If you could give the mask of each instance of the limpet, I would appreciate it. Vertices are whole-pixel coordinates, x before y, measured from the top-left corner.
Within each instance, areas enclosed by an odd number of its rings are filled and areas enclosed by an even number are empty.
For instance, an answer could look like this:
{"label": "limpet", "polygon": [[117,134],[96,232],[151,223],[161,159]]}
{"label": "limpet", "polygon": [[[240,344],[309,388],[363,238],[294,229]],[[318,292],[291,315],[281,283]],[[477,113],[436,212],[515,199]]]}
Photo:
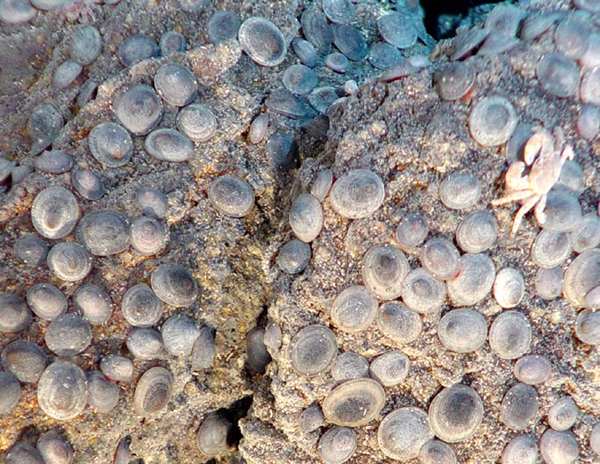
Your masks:
{"label": "limpet", "polygon": [[90,326],[86,320],[80,316],[75,314],[70,313],[62,315],[50,322],[46,329],[44,338],[47,348],[59,356],[68,357],[75,356],[85,350],[91,344],[92,338],[92,334]]}
{"label": "limpet", "polygon": [[13,249],[14,254],[28,267],[36,267],[40,266],[45,262],[49,248],[48,246],[42,238],[36,234],[28,234],[17,239],[14,244]]}
{"label": "limpet", "polygon": [[52,418],[58,420],[69,420],[74,418],[83,413],[87,402],[87,386],[86,377],[83,371],[77,366],[71,362],[58,360],[48,366],[42,374],[39,380],[37,391],[38,402],[43,412]]}
{"label": "limpet", "polygon": [[229,11],[217,11],[212,15],[207,24],[206,34],[210,43],[217,45],[234,39],[238,36],[238,32],[241,25],[241,20],[237,15]]}
{"label": "limpet", "polygon": [[382,334],[400,345],[410,343],[418,339],[422,332],[423,324],[420,316],[417,312],[410,310],[407,306],[400,302],[396,301],[390,301],[381,305],[377,317],[377,324]]}
{"label": "limpet", "polygon": [[469,171],[464,170],[462,171],[454,171],[444,178],[441,183],[439,193],[441,202],[447,207],[451,209],[461,210],[466,209],[472,206],[481,198],[482,192],[482,187],[481,182],[478,177]]}
{"label": "limpet", "polygon": [[64,238],[72,232],[76,225],[80,217],[80,211],[78,203],[74,195],[68,190],[62,187],[56,186],[52,186],[45,189],[38,193],[33,202],[31,209],[31,217],[33,225],[37,232],[45,238],[56,239]]}
{"label": "limpet", "polygon": [[328,421],[337,425],[344,426],[356,427],[367,424],[376,418],[379,414],[385,403],[385,392],[379,383],[371,379],[362,378],[345,382],[338,386],[327,396],[323,402],[323,412],[325,417]]}
{"label": "limpet", "polygon": [[122,166],[130,160],[133,153],[133,143],[130,135],[123,127],[118,124],[111,122],[104,122],[94,127],[91,131],[88,137],[88,143],[90,151],[96,160],[103,165],[110,168],[114,168]]}
{"label": "limpet", "polygon": [[260,373],[264,373],[268,364],[270,363],[271,357],[264,342],[265,328],[256,326],[246,334],[246,349],[247,361],[250,368],[256,372]]}
{"label": "limpet", "polygon": [[197,94],[197,86],[195,78],[191,71],[187,67],[174,63],[167,63],[159,68],[154,77],[154,86],[159,96],[168,103],[177,107],[182,107],[192,102]]}
{"label": "limpet", "polygon": [[354,333],[362,331],[369,327],[375,319],[377,315],[378,302],[374,296],[370,294],[364,286],[355,285],[347,288],[337,295],[332,304],[330,312],[330,316],[334,325],[345,332],[350,333]]}
{"label": "limpet", "polygon": [[437,333],[442,344],[448,349],[455,352],[464,353],[472,352],[477,350],[485,344],[487,336],[487,323],[484,317],[476,310],[469,308],[458,308],[450,311],[443,316],[438,324]]}
{"label": "limpet", "polygon": [[521,435],[512,439],[505,447],[502,454],[502,464],[536,464],[538,455],[537,444],[534,438],[525,435]]}
{"label": "limpet", "polygon": [[0,359],[2,366],[6,371],[10,371],[17,377],[20,382],[29,383],[36,383],[47,365],[47,356],[42,349],[36,344],[30,341],[22,340],[18,340],[9,344],[3,349]]}
{"label": "limpet", "polygon": [[397,385],[403,382],[409,373],[410,365],[410,360],[405,354],[397,350],[391,350],[375,358],[371,363],[369,369],[370,377],[382,384],[385,387],[389,387]]}
{"label": "limpet", "polygon": [[547,420],[551,428],[557,431],[565,431],[571,428],[576,422],[579,416],[580,412],[578,407],[570,396],[564,396],[556,401],[550,408],[548,411]]}
{"label": "limpet", "polygon": [[521,382],[530,385],[535,385],[544,383],[550,376],[552,369],[552,365],[550,361],[547,357],[540,355],[529,355],[521,357],[515,364],[513,371],[515,378]]}
{"label": "limpet", "polygon": [[92,258],[88,251],[82,246],[74,242],[62,242],[53,246],[50,250],[47,257],[47,264],[51,272],[59,279],[69,282],[75,282],[84,279],[90,272],[92,268]]}
{"label": "limpet", "polygon": [[329,195],[330,202],[332,207],[336,213],[345,218],[354,219],[369,217],[382,205],[385,195],[385,188],[381,178],[370,170],[362,169],[355,169],[343,175],[334,183]]}
{"label": "limpet", "polygon": [[180,110],[177,116],[176,122],[178,129],[190,139],[195,142],[205,142],[209,140],[216,134],[217,128],[217,121],[213,112],[207,106],[200,104],[190,104]]}
{"label": "limpet", "polygon": [[493,95],[482,98],[474,105],[469,117],[469,127],[471,135],[476,142],[485,147],[491,147],[500,145],[508,141],[515,129],[518,121],[518,117],[515,109],[511,102],[505,98],[497,95]]}
{"label": "limpet", "polygon": [[297,274],[303,271],[308,266],[312,254],[310,245],[299,240],[293,239],[286,243],[280,248],[277,259],[277,264],[281,270],[289,274]]}
{"label": "limpet", "polygon": [[524,296],[525,290],[525,282],[522,274],[515,268],[508,267],[500,270],[496,275],[493,287],[493,294],[496,301],[502,308],[511,308],[516,306],[520,303]]}
{"label": "limpet", "polygon": [[149,369],[140,377],[134,393],[133,402],[133,409],[135,413],[143,416],[155,414],[165,408],[170,400],[173,389],[173,375],[163,367],[157,366]]}
{"label": "limpet", "polygon": [[574,435],[569,431],[558,432],[552,429],[547,429],[542,436],[539,443],[541,456],[546,464],[570,464],[576,461],[579,455],[578,443]]}
{"label": "limpet", "polygon": [[47,464],[38,450],[29,444],[22,442],[18,442],[7,452],[5,464]]}
{"label": "limpet", "polygon": [[200,328],[199,334],[194,343],[191,355],[191,365],[192,371],[196,372],[211,367],[214,361],[216,352],[214,336],[214,332],[212,328],[208,326],[204,326]]}
{"label": "limpet", "polygon": [[136,84],[119,93],[115,98],[113,104],[113,110],[116,117],[123,126],[135,135],[146,135],[156,127],[162,118],[163,112],[163,108],[160,99],[153,88],[145,84]]}
{"label": "limpet", "polygon": [[515,359],[526,353],[530,347],[532,336],[532,331],[531,324],[527,317],[515,310],[502,312],[494,321],[491,326],[489,334],[489,342],[492,349],[497,355],[503,359]]}
{"label": "limpet", "polygon": [[310,325],[300,330],[292,339],[289,346],[289,357],[292,368],[300,375],[311,376],[317,375],[329,369],[337,356],[338,350],[337,344],[335,336],[331,330],[321,325]]}
{"label": "limpet", "polygon": [[55,319],[65,313],[68,305],[67,300],[63,293],[56,287],[47,283],[41,283],[31,286],[27,292],[27,303],[33,312],[35,314],[42,319],[50,321]]}
{"label": "limpet", "polygon": [[323,224],[323,212],[321,204],[317,198],[310,194],[302,193],[293,201],[289,214],[289,223],[296,237],[304,242],[308,243],[317,238],[321,231]]}
{"label": "limpet", "polygon": [[170,317],[164,322],[161,328],[161,334],[165,348],[169,354],[176,356],[189,356],[192,352],[196,339],[200,336],[200,331],[195,322],[187,316],[182,314],[178,314]]}
{"label": "limpet", "polygon": [[113,410],[119,402],[119,388],[116,383],[110,381],[101,373],[97,371],[90,371],[86,373],[88,389],[88,404],[101,413],[107,413]]}
{"label": "limpet", "polygon": [[105,191],[104,185],[100,176],[93,171],[79,168],[74,171],[71,176],[71,180],[75,189],[82,198],[89,200],[98,200],[104,195]]}
{"label": "limpet", "polygon": [[16,376],[10,372],[4,372],[0,371],[0,415],[8,414],[17,404],[20,398],[21,390],[19,382]]}
{"label": "limpet", "polygon": [[500,409],[500,420],[509,428],[515,430],[523,430],[528,428],[534,421],[539,411],[539,401],[537,391],[533,386],[517,383],[508,390],[503,399]]}
{"label": "limpet", "polygon": [[194,149],[192,141],[186,136],[180,132],[173,129],[164,128],[152,131],[146,138],[144,143],[144,147],[147,153],[154,158],[160,161],[178,163],[186,161],[192,157]]}
{"label": "limpet", "polygon": [[57,106],[52,103],[42,103],[33,109],[28,121],[27,129],[32,142],[32,146],[30,152],[31,155],[37,155],[50,145],[51,145],[58,135],[64,124],[64,120],[62,114]]}
{"label": "limpet", "polygon": [[418,456],[420,464],[457,464],[456,456],[452,448],[445,443],[439,440],[432,439],[425,444],[421,449]]}
{"label": "limpet", "polygon": [[77,239],[95,256],[108,256],[117,254],[126,250],[130,244],[129,230],[130,226],[128,219],[118,211],[108,209],[92,210],[85,214],[78,224],[76,232]]}
{"label": "limpet", "polygon": [[3,292],[0,292],[0,332],[11,333],[19,332],[27,328],[31,320],[31,312],[24,299],[17,295]]}
{"label": "limpet", "polygon": [[253,61],[262,66],[271,67],[276,66],[283,62],[287,53],[287,43],[280,29],[268,19],[260,17],[250,17],[241,24],[238,34],[238,39],[243,49],[250,57]]}
{"label": "limpet", "polygon": [[402,298],[407,307],[414,311],[424,314],[431,314],[440,310],[446,299],[446,287],[443,282],[436,279],[428,272],[422,268],[418,268],[409,272],[404,279],[402,294]]}
{"label": "limpet", "polygon": [[208,415],[204,420],[198,431],[197,440],[198,449],[205,455],[211,457],[216,456],[227,451],[230,446],[229,442],[234,430],[233,424],[220,412],[216,412]]}
{"label": "limpet", "polygon": [[320,407],[318,405],[308,406],[299,416],[298,423],[299,427],[303,432],[308,433],[312,432],[316,430],[324,424],[325,419]]}
{"label": "limpet", "polygon": [[424,243],[421,249],[420,256],[420,260],[423,267],[426,270],[434,277],[439,280],[447,280],[455,277],[459,271],[460,263],[460,254],[454,243],[442,238],[433,238]]}
{"label": "limpet", "polygon": [[150,37],[143,35],[136,35],[128,38],[119,44],[117,52],[118,59],[125,67],[129,67],[141,61],[158,56],[159,48],[155,41]]}
{"label": "limpet", "polygon": [[139,253],[147,256],[156,254],[164,248],[168,239],[168,233],[164,225],[152,217],[143,216],[134,219],[131,224],[130,231],[130,239],[132,247]]}
{"label": "limpet", "polygon": [[39,437],[36,446],[43,458],[45,464],[71,464],[73,461],[73,449],[69,442],[61,435],[54,430],[50,430]]}
{"label": "limpet", "polygon": [[480,254],[468,254],[461,256],[459,273],[455,278],[447,281],[448,294],[455,306],[471,306],[481,301],[489,295],[494,283],[496,274],[494,265],[492,261],[487,255],[479,253]]}
{"label": "limpet", "polygon": [[399,297],[402,292],[404,280],[410,269],[409,263],[406,257],[402,251],[392,245],[386,244],[372,246],[365,254],[362,261],[362,276],[365,287],[373,294],[377,297],[384,300],[392,300]]}
{"label": "limpet", "polygon": [[245,181],[237,177],[225,174],[212,181],[208,190],[208,198],[216,209],[223,214],[227,216],[239,218],[245,216],[252,210],[255,200],[254,192],[251,186]]}
{"label": "limpet", "polygon": [[356,433],[353,429],[345,427],[333,427],[323,434],[320,439],[318,445],[318,452],[321,459],[325,464],[342,464],[352,457],[357,447],[357,438]]}
{"label": "limpet", "polygon": [[116,355],[109,355],[103,357],[100,362],[100,369],[105,376],[111,380],[118,381],[128,382],[132,379],[134,367],[131,360],[122,356]]}
{"label": "limpet", "polygon": [[150,328],[138,328],[134,327],[128,334],[126,340],[127,348],[135,358],[146,360],[151,360],[159,358],[163,352],[163,344],[161,335],[157,330]]}
{"label": "limpet", "polygon": [[181,266],[173,264],[162,264],[151,274],[151,287],[154,292],[163,302],[176,307],[185,307],[191,305],[196,299],[198,292],[198,285],[195,279],[188,270]]}
{"label": "limpet", "polygon": [[81,313],[88,322],[93,325],[99,325],[103,324],[109,320],[112,313],[112,300],[105,290],[93,284],[85,284],[76,290],[72,300],[74,309]]}
{"label": "limpet", "polygon": [[434,434],[428,422],[426,413],[422,409],[411,407],[405,407],[393,411],[384,418],[381,422],[378,429],[377,436],[378,443],[383,454],[394,460],[405,462],[417,458],[421,449],[427,442],[433,438]]}
{"label": "limpet", "polygon": [[86,66],[94,62],[99,56],[102,50],[102,38],[97,28],[93,26],[86,26],[76,29],[71,35],[69,52],[72,59],[81,66]]}
{"label": "limpet", "polygon": [[461,442],[466,440],[476,433],[482,421],[484,412],[482,401],[478,393],[470,387],[460,384],[456,384],[451,387],[443,389],[433,400],[429,408],[428,417],[431,428],[436,436],[440,439],[449,443]]}
{"label": "limpet", "polygon": [[479,210],[471,213],[461,221],[456,231],[456,242],[465,253],[480,253],[491,248],[496,240],[498,233],[498,223],[493,213],[487,210]]}

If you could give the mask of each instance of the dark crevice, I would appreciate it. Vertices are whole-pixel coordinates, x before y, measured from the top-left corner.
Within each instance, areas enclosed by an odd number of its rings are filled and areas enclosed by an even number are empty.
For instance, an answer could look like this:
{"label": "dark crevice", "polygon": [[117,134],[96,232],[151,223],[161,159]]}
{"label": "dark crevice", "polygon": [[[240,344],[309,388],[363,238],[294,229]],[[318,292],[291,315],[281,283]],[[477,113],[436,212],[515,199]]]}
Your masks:
{"label": "dark crevice", "polygon": [[236,401],[229,406],[229,408],[222,408],[216,411],[216,413],[221,415],[230,421],[233,425],[227,437],[227,442],[230,447],[237,447],[242,437],[241,429],[238,424],[241,419],[246,417],[251,406],[253,400],[252,396],[247,396]]}
{"label": "dark crevice", "polygon": [[[457,27],[459,26],[462,19],[466,17],[471,9],[480,5],[489,4],[500,3],[500,0],[457,0],[446,2],[442,2],[438,0],[422,0],[421,5],[425,12],[425,25],[427,32],[437,40],[453,37]],[[445,21],[441,28],[440,16]]]}

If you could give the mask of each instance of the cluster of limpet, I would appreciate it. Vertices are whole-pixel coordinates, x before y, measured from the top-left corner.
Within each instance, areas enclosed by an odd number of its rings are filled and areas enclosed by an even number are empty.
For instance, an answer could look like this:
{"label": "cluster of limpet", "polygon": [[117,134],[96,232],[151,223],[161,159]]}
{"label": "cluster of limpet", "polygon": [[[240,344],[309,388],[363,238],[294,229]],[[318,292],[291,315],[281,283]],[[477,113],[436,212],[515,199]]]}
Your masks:
{"label": "cluster of limpet", "polygon": [[[273,371],[275,403],[290,405],[290,394],[281,385],[305,397],[297,421],[281,419],[288,440],[307,454],[317,452],[324,463],[390,459],[399,461],[452,462],[470,458],[469,443],[486,447],[480,429],[502,431],[503,454],[494,443],[494,458],[508,464],[541,460],[547,464],[595,462],[589,425],[597,421],[594,408],[584,396],[571,397],[555,383],[556,369],[564,369],[559,359],[540,348],[548,342],[540,331],[539,311],[563,295],[571,311],[555,329],[593,359],[600,334],[599,235],[597,206],[582,196],[586,184],[580,158],[590,162],[590,145],[581,141],[576,126],[582,126],[581,117],[568,121],[524,111],[519,97],[498,84],[491,93],[485,63],[491,60],[529,72],[516,62],[531,42],[553,52],[537,52],[536,84],[551,99],[575,97],[589,104],[591,94],[579,81],[580,65],[587,77],[586,84],[592,86],[596,40],[588,38],[595,9],[585,1],[576,12],[529,12],[508,4],[493,9],[484,25],[459,31],[459,37],[438,50],[449,57],[420,74],[406,70],[408,95],[402,95],[403,85],[384,90],[387,99],[395,92],[402,98],[413,98],[412,92],[426,92],[427,106],[436,97],[457,106],[469,139],[467,151],[497,158],[494,174],[506,183],[506,192],[490,195],[484,187],[494,178],[452,158],[453,171],[437,165],[430,177],[421,176],[427,194],[411,202],[397,193],[414,191],[397,185],[411,178],[401,173],[413,162],[395,159],[411,156],[415,146],[423,146],[405,118],[407,131],[382,115],[386,106],[380,84],[369,85],[375,115],[355,97],[339,118],[347,132],[336,130],[334,162],[305,163],[300,194],[291,201],[288,224],[295,238],[281,247],[278,263],[284,274],[296,274],[289,294],[270,313],[290,338],[268,348],[278,365]],[[481,361],[488,370],[503,365],[501,398],[490,402],[490,378],[479,377],[478,369],[434,378],[425,395],[412,383],[436,373],[434,358]],[[572,72],[546,63],[549,59],[572,60],[578,76],[575,90],[563,94],[553,86],[567,85]],[[535,237],[507,260],[507,239],[527,243],[519,235],[524,228]],[[500,206],[514,202],[522,204],[511,226]],[[389,105],[388,111],[418,112],[409,104]],[[432,327],[443,349],[424,347],[425,340],[431,341]],[[428,216],[445,218],[443,226],[428,220]],[[377,362],[389,357],[391,362],[383,371]],[[586,400],[587,414],[583,421],[580,402]],[[444,206],[430,202],[432,190]],[[373,427],[378,427],[377,447],[372,440]],[[360,115],[359,122],[348,120],[347,114]],[[416,139],[386,147],[406,137]],[[243,448],[251,456],[254,450],[249,444]],[[354,147],[361,139],[369,148]],[[375,399],[383,387],[383,402]],[[529,210],[536,221],[527,221]],[[413,364],[420,365],[413,378]]]}
{"label": "cluster of limpet", "polygon": [[[406,211],[398,192],[398,181],[382,160],[355,160],[322,167],[286,210],[287,240],[278,253],[277,264],[284,275],[300,275],[290,286],[298,300],[309,291],[315,298],[290,321],[280,309],[270,311],[275,320],[247,331],[246,361],[253,372],[264,373],[273,354],[279,369],[270,371],[273,396],[291,394],[296,401],[276,403],[285,434],[292,442],[313,441],[308,453],[326,463],[361,462],[369,454],[380,460],[456,463],[489,424],[524,435],[499,435],[504,464],[535,461],[539,452],[546,464],[573,463],[582,449],[579,437],[594,418],[576,404],[582,397],[553,391],[556,357],[540,355],[538,316],[527,307],[535,297],[550,301],[563,293],[570,304],[582,310],[575,321],[560,322],[575,332],[577,349],[590,350],[599,343],[600,277],[597,250],[600,239],[600,221],[582,197],[584,174],[554,121],[538,121],[533,110],[525,117],[519,97],[501,86],[485,94],[481,61],[505,56],[542,36],[554,48],[539,59],[530,78],[552,98],[580,98],[583,103],[575,124],[580,137],[593,141],[600,123],[597,108],[597,41],[586,22],[588,13],[530,13],[506,4],[492,11],[482,27],[462,30],[445,57],[426,70],[432,94],[452,108],[462,105],[464,126],[479,150],[505,150],[508,167],[504,202],[523,201],[514,226],[532,207],[541,229],[525,261],[504,261],[506,221],[500,209],[490,209],[487,173],[453,162],[435,167],[432,183],[440,201],[434,205],[451,219],[440,225],[431,204],[420,207],[418,196]],[[189,269],[163,253],[179,245],[179,230],[170,238],[166,199],[156,188],[137,191],[137,216],[130,216],[112,200],[97,210],[86,201],[101,200],[107,193],[103,178],[69,153],[49,149],[67,121],[54,103],[43,103],[34,109],[29,126],[36,170],[53,179],[33,200],[31,219],[36,234],[20,234],[13,251],[26,267],[49,266],[49,282],[37,282],[21,295],[0,293],[0,331],[15,335],[36,323],[44,330],[38,342],[19,340],[2,347],[0,382],[0,413],[9,414],[19,401],[23,382],[37,384],[39,407],[54,420],[75,420],[89,404],[94,413],[108,413],[123,402],[123,390],[131,388],[131,410],[149,423],[166,411],[179,386],[174,359],[187,374],[209,368],[216,354],[213,329],[199,321],[195,305],[201,289]],[[269,130],[326,112],[343,92],[330,84],[343,75],[358,77],[366,64],[386,71],[376,86],[419,75],[427,60],[402,57],[426,49],[427,40],[415,8],[399,4],[394,13],[379,15],[375,25],[383,41],[370,45],[355,13],[362,7],[348,0],[325,0],[298,13],[303,37],[291,39],[273,21],[257,16],[242,18],[229,11],[216,12],[208,19],[206,36],[213,46],[237,41],[252,62],[277,71],[292,49],[299,61],[281,70],[281,85],[265,101],[266,110],[249,124],[247,141],[263,153],[273,167],[288,169],[296,165],[298,153],[292,134]],[[214,113],[199,96],[198,70],[185,56],[163,59],[186,50],[185,37],[171,30],[159,42],[137,33],[122,41],[115,55],[128,72],[149,74],[118,89],[111,98],[114,119],[104,114],[82,143],[112,183],[114,172],[127,172],[147,152],[151,170],[164,163],[194,162],[221,129]],[[215,223],[240,225],[254,214],[256,180],[225,164],[209,174],[211,181],[201,193],[216,213]],[[131,258],[147,267],[122,285],[120,309],[127,330],[126,351],[105,347],[87,372],[82,362],[98,331],[115,317],[111,292],[96,284],[94,271]],[[208,458],[228,452],[235,426],[227,415],[217,411],[204,417],[196,435],[196,447]],[[69,59],[53,74],[56,88],[72,84],[97,48],[96,35],[82,28]],[[502,398],[494,405],[476,367],[478,361],[502,371],[511,366]],[[430,369],[438,370],[435,385],[426,385],[426,394],[413,393],[415,378]],[[208,5],[206,0],[179,0],[177,8],[197,16]],[[364,129],[361,140],[368,143],[389,130],[380,122]],[[464,361],[471,371],[440,375],[441,364]],[[0,19],[4,19],[7,5],[17,13],[28,4],[19,0],[0,0]],[[318,281],[332,256],[343,275]],[[117,447],[117,464],[131,460],[127,437]],[[426,365],[422,346],[426,339],[440,365]],[[588,436],[592,452],[600,449],[597,425]],[[348,95],[356,94],[356,81],[348,80],[342,90]],[[578,8],[595,12],[593,1],[577,1]],[[530,434],[537,424],[548,426],[539,439]],[[24,175],[9,167],[14,185]],[[19,445],[9,459],[23,461]],[[319,282],[306,293],[302,280]],[[411,138],[410,131],[398,130],[398,137]],[[533,283],[530,268],[540,268]],[[550,408],[542,419],[541,402]],[[306,407],[295,418],[298,403]]]}

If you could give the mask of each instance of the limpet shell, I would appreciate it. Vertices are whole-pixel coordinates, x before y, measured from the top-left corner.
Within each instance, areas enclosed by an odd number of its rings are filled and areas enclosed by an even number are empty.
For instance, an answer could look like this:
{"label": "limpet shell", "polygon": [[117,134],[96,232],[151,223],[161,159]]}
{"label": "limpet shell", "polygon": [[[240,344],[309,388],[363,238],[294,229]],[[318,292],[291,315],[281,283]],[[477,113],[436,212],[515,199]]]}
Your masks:
{"label": "limpet shell", "polygon": [[140,377],[134,393],[133,402],[133,408],[134,412],[142,416],[151,415],[157,413],[166,407],[171,398],[173,387],[173,376],[168,370],[163,367],[157,366],[149,369]]}
{"label": "limpet shell", "polygon": [[445,442],[452,443],[465,441],[477,432],[483,419],[484,410],[482,401],[479,395],[473,388],[460,384],[456,384],[448,388],[443,389],[432,401],[428,412],[428,417],[431,428],[437,437]]}
{"label": "limpet shell", "polygon": [[41,409],[49,416],[57,420],[69,420],[75,418],[84,411],[87,401],[87,386],[86,377],[83,371],[77,366],[71,362],[58,360],[49,365],[44,371],[41,376],[38,384],[37,393],[38,401]]}
{"label": "limpet shell", "polygon": [[394,460],[405,462],[417,458],[422,447],[435,436],[430,427],[427,419],[427,415],[422,409],[411,407],[407,407],[394,410],[383,419],[380,424],[378,429],[377,436],[379,446],[383,454]]}
{"label": "limpet shell", "polygon": [[181,266],[169,263],[160,265],[151,275],[151,287],[157,297],[167,304],[177,307],[185,307],[191,305],[196,299],[198,292],[198,285],[195,279],[188,270]]}
{"label": "limpet shell", "polygon": [[291,340],[288,354],[292,368],[300,375],[310,376],[314,376],[322,373],[329,369],[337,356],[338,350],[336,339],[332,331],[326,327],[321,325],[310,325],[300,330]]}
{"label": "limpet shell", "polygon": [[385,404],[385,392],[382,386],[374,380],[363,378],[362,379],[350,380],[335,388],[325,399],[323,403],[323,411],[324,415],[328,421],[337,425],[344,426],[356,427],[367,424],[376,418]]}

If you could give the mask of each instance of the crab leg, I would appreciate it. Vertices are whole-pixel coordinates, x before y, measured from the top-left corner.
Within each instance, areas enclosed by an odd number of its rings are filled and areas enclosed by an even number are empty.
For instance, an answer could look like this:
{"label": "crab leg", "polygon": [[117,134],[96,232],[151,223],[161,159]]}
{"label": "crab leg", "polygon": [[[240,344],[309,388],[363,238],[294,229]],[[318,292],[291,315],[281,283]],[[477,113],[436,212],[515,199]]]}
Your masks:
{"label": "crab leg", "polygon": [[528,198],[532,195],[530,190],[518,190],[513,192],[508,193],[505,197],[493,200],[492,200],[491,204],[494,206],[498,206],[507,204]]}
{"label": "crab leg", "polygon": [[531,210],[541,197],[538,195],[532,195],[527,198],[525,202],[520,208],[515,216],[511,232],[511,236],[515,234],[519,228],[523,218],[525,214]]}
{"label": "crab leg", "polygon": [[535,211],[534,213],[537,220],[540,224],[544,223],[546,219],[546,216],[544,212],[546,205],[547,199],[547,195],[542,195],[539,200],[535,207]]}

